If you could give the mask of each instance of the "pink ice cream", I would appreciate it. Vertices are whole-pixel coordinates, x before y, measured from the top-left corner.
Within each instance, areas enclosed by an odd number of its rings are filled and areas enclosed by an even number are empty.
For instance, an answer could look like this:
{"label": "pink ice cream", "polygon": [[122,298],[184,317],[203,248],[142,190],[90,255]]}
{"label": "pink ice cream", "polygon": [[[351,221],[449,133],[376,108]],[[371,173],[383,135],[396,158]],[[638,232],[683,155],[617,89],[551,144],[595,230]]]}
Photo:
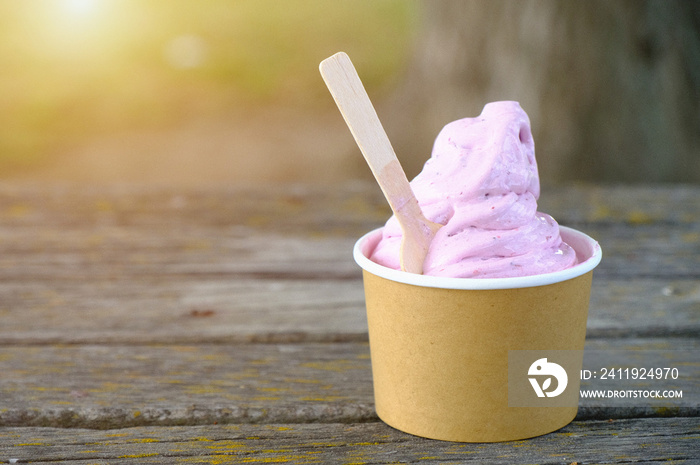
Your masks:
{"label": "pink ice cream", "polygon": [[[423,269],[425,275],[467,278],[494,278],[526,276],[563,270],[577,264],[576,252],[561,239],[558,224],[551,216],[537,211],[540,186],[529,119],[518,102],[489,102],[478,117],[461,119],[446,125],[436,138],[432,154],[419,175],[410,183],[426,218],[444,225],[432,241]],[[402,231],[395,217],[391,217],[384,227],[382,239],[370,257],[376,263],[399,270],[399,249]]]}

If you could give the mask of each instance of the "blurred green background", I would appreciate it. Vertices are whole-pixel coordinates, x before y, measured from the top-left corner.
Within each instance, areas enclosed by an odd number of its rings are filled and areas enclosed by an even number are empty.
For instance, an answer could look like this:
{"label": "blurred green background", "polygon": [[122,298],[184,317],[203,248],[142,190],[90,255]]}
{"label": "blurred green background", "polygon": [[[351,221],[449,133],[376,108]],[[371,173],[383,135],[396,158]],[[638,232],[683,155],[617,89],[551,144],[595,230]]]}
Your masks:
{"label": "blurred green background", "polygon": [[0,180],[106,183],[153,183],[194,186],[237,183],[332,182],[372,177],[318,72],[319,61],[341,50],[350,54],[410,179],[419,172],[441,127],[452,120],[477,115],[488,101],[517,99],[528,113],[537,147],[538,166],[542,183],[595,182],[609,183],[700,182],[700,1],[650,0],[646,2],[597,0],[570,2],[547,0],[0,0]]}
{"label": "blurred green background", "polygon": [[[153,164],[167,164],[167,158],[154,152],[172,149],[152,134],[173,134],[197,121],[224,121],[215,128],[192,133],[192,137],[215,138],[217,132],[235,131],[238,125],[252,126],[249,116],[254,114],[258,125],[266,125],[265,107],[292,109],[269,124],[280,126],[291,115],[327,111],[332,101],[318,73],[318,62],[341,49],[350,53],[370,93],[381,93],[407,62],[417,19],[417,3],[409,0],[296,0],[292,1],[256,0],[0,0],[0,171],[2,178],[44,176],[72,179],[71,168],[81,180],[110,180],[108,162],[100,169],[103,173],[78,173],[83,165],[91,163],[83,151],[92,151],[94,157],[116,157],[121,149],[125,160],[114,165],[117,180],[130,180],[126,157],[153,157]],[[220,145],[230,144],[230,149],[219,149],[231,158],[246,147],[224,136]],[[152,135],[149,143],[134,142],[133,133]],[[157,170],[155,166],[133,163],[134,169]],[[106,138],[116,147],[108,151],[100,141]],[[207,149],[199,157],[199,164],[207,164]],[[231,169],[245,170],[245,166],[232,164]],[[249,129],[246,135],[263,134]],[[294,117],[290,119],[288,129],[294,126]]]}

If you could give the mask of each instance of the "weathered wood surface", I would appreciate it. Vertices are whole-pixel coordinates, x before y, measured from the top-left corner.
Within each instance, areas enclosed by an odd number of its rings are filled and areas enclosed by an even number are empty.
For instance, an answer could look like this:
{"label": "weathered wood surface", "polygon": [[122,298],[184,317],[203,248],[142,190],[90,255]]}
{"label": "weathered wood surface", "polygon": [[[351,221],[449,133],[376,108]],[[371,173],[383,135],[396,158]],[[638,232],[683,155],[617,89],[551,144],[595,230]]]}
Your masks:
{"label": "weathered wood surface", "polygon": [[99,188],[84,190],[58,186],[0,185],[0,462],[14,458],[49,463],[214,463],[279,461],[292,463],[483,462],[611,463],[697,460],[700,428],[698,359],[700,334],[700,186],[579,187],[545,190],[539,207],[566,225],[581,229],[600,241],[605,257],[595,272],[589,317],[587,349],[624,349],[621,362],[636,363],[631,350],[664,350],[665,364],[680,363],[687,376],[662,388],[684,389],[682,402],[669,405],[630,403],[602,407],[582,399],[577,422],[559,432],[530,441],[497,445],[459,445],[423,440],[394,431],[378,421],[374,413],[361,276],[351,257],[351,246],[362,233],[381,225],[389,213],[377,187],[367,183],[337,186],[175,192],[153,188]]}
{"label": "weathered wood surface", "polygon": [[[381,224],[388,213],[377,187],[369,185],[347,185],[333,191],[310,189],[176,193],[143,189],[139,191],[86,191],[8,187],[0,190],[0,341],[13,344],[123,342],[152,343],[216,341],[364,340],[366,331],[361,278],[350,252],[356,237]],[[601,242],[605,259],[595,272],[589,323],[589,337],[673,334],[694,336],[700,332],[700,209],[697,188],[585,188],[551,191],[541,206],[565,224],[583,229]]]}
{"label": "weathered wood surface", "polygon": [[[3,368],[0,384],[0,426],[44,426],[106,428],[147,425],[192,425],[236,423],[283,423],[375,421],[369,348],[366,343],[300,343],[294,344],[219,344],[143,346],[82,345],[0,348],[0,362]],[[603,400],[581,399],[578,419],[597,419],[679,415],[700,417],[700,340],[685,338],[670,342],[666,339],[596,339],[588,341],[587,348],[594,356],[588,366],[597,368],[624,367],[677,367],[681,373],[677,380],[630,380],[617,384],[613,381],[584,383],[582,387],[601,389],[671,389],[683,391],[683,398],[653,401],[649,399]]]}
{"label": "weathered wood surface", "polygon": [[[367,341],[367,332],[361,276],[347,279],[258,279],[217,276],[183,276],[161,280],[143,277],[105,279],[84,277],[73,282],[54,280],[30,280],[18,282],[0,282],[0,291],[3,296],[0,306],[0,344],[24,345],[66,343],[159,343],[236,342]],[[600,279],[594,278],[588,324],[588,338],[672,335],[694,337],[700,334],[700,284],[697,280]]]}
{"label": "weathered wood surface", "polygon": [[373,464],[377,463],[442,464],[486,463],[493,464],[532,463],[566,464],[579,463],[694,463],[700,432],[698,422],[691,418],[656,418],[652,419],[630,419],[575,422],[550,435],[523,441],[489,444],[463,444],[428,440],[407,435],[378,422],[353,424],[310,424],[214,425],[194,427],[143,427],[101,431],[78,429],[30,428],[5,428],[0,431],[0,461],[15,458],[22,463],[57,464],[64,463],[79,464],[134,463],[165,464],[195,463],[200,464],[269,463]]}

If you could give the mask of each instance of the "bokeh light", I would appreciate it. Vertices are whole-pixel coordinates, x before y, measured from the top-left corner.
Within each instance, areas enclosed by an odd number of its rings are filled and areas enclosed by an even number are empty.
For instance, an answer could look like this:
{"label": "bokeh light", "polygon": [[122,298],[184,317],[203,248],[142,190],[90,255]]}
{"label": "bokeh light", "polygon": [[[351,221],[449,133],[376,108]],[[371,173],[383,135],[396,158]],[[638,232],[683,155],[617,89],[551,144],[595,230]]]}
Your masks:
{"label": "bokeh light", "polygon": [[207,52],[207,45],[204,39],[199,36],[191,34],[177,36],[169,41],[166,45],[164,52],[167,61],[174,67],[183,69],[200,67],[204,63]]}
{"label": "bokeh light", "polygon": [[64,6],[67,12],[73,15],[80,17],[86,17],[92,13],[94,13],[98,6],[99,0],[63,0]]}
{"label": "bokeh light", "polygon": [[280,106],[310,111],[328,103],[328,94],[318,76],[318,62],[341,48],[352,54],[369,88],[380,89],[392,80],[407,60],[417,15],[415,1],[395,0],[291,0],[282,4],[272,0],[25,0],[0,2],[0,174],[60,159],[64,154],[98,139],[137,132],[170,130],[191,121],[216,119],[263,107]]}

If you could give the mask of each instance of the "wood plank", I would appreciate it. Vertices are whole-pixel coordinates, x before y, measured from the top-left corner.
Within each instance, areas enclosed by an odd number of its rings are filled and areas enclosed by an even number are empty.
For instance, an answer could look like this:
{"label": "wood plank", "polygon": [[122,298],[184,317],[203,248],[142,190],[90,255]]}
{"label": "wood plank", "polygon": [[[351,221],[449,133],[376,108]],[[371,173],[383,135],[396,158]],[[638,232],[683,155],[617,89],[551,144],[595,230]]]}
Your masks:
{"label": "wood plank", "polygon": [[[367,343],[298,344],[217,344],[144,346],[132,345],[68,345],[64,346],[0,347],[0,426],[43,426],[109,428],[145,425],[189,425],[236,423],[356,422],[375,419],[369,351]],[[661,339],[596,339],[588,341],[587,349],[596,353],[595,366],[678,367],[682,376],[673,381],[631,381],[622,386],[626,389],[674,389],[683,391],[683,398],[669,401],[634,400],[605,402],[581,399],[578,419],[681,415],[700,415],[700,339]]]}
{"label": "wood plank", "polygon": [[[83,225],[116,224],[136,226],[161,226],[165,223],[172,227],[186,227],[189,223],[219,227],[234,224],[296,233],[314,231],[362,232],[385,221],[390,212],[378,186],[373,182],[348,182],[334,185],[268,185],[263,188],[236,186],[226,189],[191,189],[184,191],[141,185],[103,186],[41,185],[26,183],[0,185],[0,217],[5,225]],[[564,187],[544,186],[539,202],[540,210],[551,214],[562,224],[576,223],[627,224],[637,226],[647,224],[687,224],[700,222],[700,186],[675,184],[634,186],[630,185],[606,186],[575,184]]]}
{"label": "wood plank", "polygon": [[30,428],[0,428],[0,460],[18,459],[18,463],[67,464],[139,463],[162,464],[197,463],[204,464],[249,463],[286,463],[291,464],[314,463],[484,463],[501,464],[524,463],[596,463],[605,464],[674,462],[679,463],[696,463],[700,456],[697,446],[700,435],[700,418],[657,418],[592,421],[576,421],[556,432],[529,440],[490,444],[469,444],[435,441],[411,436],[393,429],[380,422],[356,424],[337,424],[214,425],[195,427],[142,427],[102,431],[79,429]]}
{"label": "wood plank", "polygon": [[[226,276],[186,275],[165,277],[118,276],[113,278],[96,276],[78,281],[48,280],[0,281],[0,345],[74,343],[104,344],[133,343],[144,344],[153,343],[240,342],[367,341],[367,327],[361,279],[259,279],[253,277],[231,279]],[[588,323],[588,337],[700,336],[700,280],[604,279],[594,275]]]}
{"label": "wood plank", "polygon": [[0,393],[0,425],[21,425],[106,428],[153,424],[167,425],[257,422],[361,421],[374,418],[368,346],[361,343],[320,344],[285,344],[122,346],[52,346],[0,348]]}
{"label": "wood plank", "polygon": [[0,184],[0,218],[5,227],[37,227],[57,229],[114,227],[184,232],[194,227],[223,231],[233,228],[252,228],[258,231],[281,231],[291,234],[340,234],[357,236],[384,223],[391,213],[376,183],[350,182],[333,186],[289,185],[255,187],[235,186],[229,189],[189,189],[184,191],[145,186],[97,186],[93,187],[64,185]]}
{"label": "wood plank", "polygon": [[[106,226],[70,228],[40,225],[28,227],[15,226],[0,230],[0,279],[7,281],[46,280],[55,281],[79,281],[98,278],[115,278],[125,276],[140,278],[190,276],[221,276],[233,279],[248,275],[263,278],[312,279],[320,278],[349,279],[359,276],[359,271],[352,258],[352,246],[361,233],[327,233],[286,234],[262,232],[254,228],[233,226],[220,228],[190,227],[186,230]],[[600,277],[680,279],[700,280],[700,222],[681,226],[657,225],[630,226],[624,225],[573,225],[598,240],[603,249],[603,261],[595,272]]]}
{"label": "wood plank", "polygon": [[[357,236],[325,235],[288,235],[264,233],[252,228],[191,228],[185,231],[172,230],[105,227],[68,229],[39,226],[30,228],[18,227],[0,231],[0,277],[1,281],[78,282],[88,279],[115,279],[129,277],[137,279],[218,277],[232,279],[247,277],[290,279],[356,279],[361,273],[352,258],[352,248]],[[700,222],[684,226],[652,225],[635,227],[623,226],[584,225],[581,229],[599,241],[603,249],[603,260],[594,273],[601,278],[621,278],[680,279],[700,281]]]}
{"label": "wood plank", "polygon": [[[263,232],[248,227],[208,228],[191,227],[184,231],[154,228],[117,227],[53,228],[48,226],[0,228],[0,280],[7,281],[43,280],[52,281],[81,281],[87,279],[129,277],[137,278],[219,276],[234,279],[244,276],[254,276],[262,278],[311,279],[321,278],[348,279],[359,277],[359,270],[352,258],[352,246],[361,233],[298,235]],[[682,226],[650,225],[634,227],[623,225],[583,225],[579,229],[595,238],[603,247],[603,260],[595,272],[599,277],[679,279],[700,280],[700,222]]]}
{"label": "wood plank", "polygon": [[594,275],[589,310],[587,338],[608,337],[638,337],[681,336],[695,338],[700,338],[700,280],[651,279],[647,278],[631,279],[614,279],[597,276],[594,270]]}
{"label": "wood plank", "polygon": [[700,281],[700,223],[692,223],[681,225],[672,225],[660,223],[633,226],[621,224],[601,225],[581,225],[580,229],[596,239],[603,249],[603,260],[595,273],[602,278],[626,278],[630,279],[647,278],[664,280],[671,279]]}
{"label": "wood plank", "polygon": [[54,282],[52,286],[26,282],[18,283],[0,283],[0,294],[4,296],[0,308],[0,344],[88,343],[93,344],[118,343],[198,343],[325,341],[367,341],[367,329],[363,290],[361,280],[345,280],[231,279],[219,277],[193,278],[180,277],[165,280],[153,279],[95,279],[77,283]]}
{"label": "wood plank", "polygon": [[686,225],[700,222],[700,186],[675,184],[657,185],[596,185],[576,184],[556,187],[543,187],[538,204],[540,210],[549,213],[562,224],[576,223],[603,224],[626,224],[634,227],[653,224]]}
{"label": "wood plank", "polygon": [[[389,214],[375,191],[362,184],[350,184],[334,189],[244,190],[180,193],[156,191],[88,191],[44,189],[35,193],[30,190],[0,190],[0,276],[3,280],[36,278],[78,280],[93,276],[224,273],[232,277],[249,274],[297,277],[357,277],[357,270],[350,256],[350,250],[355,239],[368,230],[381,225]],[[553,191],[546,208],[562,223],[580,228],[600,241],[606,257],[596,273],[608,277],[654,277],[700,280],[700,188],[687,186],[675,188],[624,189],[616,188],[575,188]]]}

